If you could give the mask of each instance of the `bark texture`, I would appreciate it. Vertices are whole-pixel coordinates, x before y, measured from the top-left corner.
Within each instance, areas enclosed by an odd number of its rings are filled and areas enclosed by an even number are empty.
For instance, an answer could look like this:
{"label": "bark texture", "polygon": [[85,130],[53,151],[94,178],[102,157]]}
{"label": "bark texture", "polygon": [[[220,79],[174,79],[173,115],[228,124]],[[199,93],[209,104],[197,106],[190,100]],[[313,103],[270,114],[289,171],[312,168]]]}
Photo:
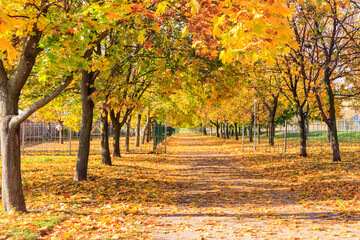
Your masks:
{"label": "bark texture", "polygon": [[141,117],[142,117],[140,113],[138,113],[137,116],[136,126],[135,133],[136,138],[135,139],[135,147],[139,147],[140,145],[140,129]]}
{"label": "bark texture", "polygon": [[3,120],[1,131],[1,138],[2,170],[2,198],[3,210],[8,213],[12,208],[16,211],[26,212],[25,198],[24,198],[22,185],[20,157],[20,127],[12,128],[8,125],[11,119],[11,116],[6,116]]}
{"label": "bark texture", "polygon": [[144,144],[146,139],[146,137],[148,134],[148,130],[150,123],[150,114],[148,110],[146,125],[145,123],[145,125],[142,132],[141,143],[142,144]]}
{"label": "bark texture", "polygon": [[239,140],[238,136],[238,132],[237,123],[234,123],[235,137],[236,140]]}
{"label": "bark texture", "polygon": [[96,90],[92,86],[94,82],[94,77],[95,77],[93,72],[89,72],[85,70],[82,70],[81,88],[82,104],[82,118],[80,131],[79,146],[78,154],[74,178],[75,181],[83,181],[87,180],[87,176],[88,162],[90,146],[90,140],[92,127],[94,103],[91,98],[91,94]]}
{"label": "bark texture", "polygon": [[110,153],[109,142],[109,132],[108,115],[108,111],[104,109],[102,110],[101,119],[101,148],[102,162],[103,164],[111,166],[112,165]]}
{"label": "bark texture", "polygon": [[129,117],[126,123],[126,131],[125,146],[125,151],[128,152],[130,151],[130,134],[131,124],[130,126],[131,121],[131,117]]}

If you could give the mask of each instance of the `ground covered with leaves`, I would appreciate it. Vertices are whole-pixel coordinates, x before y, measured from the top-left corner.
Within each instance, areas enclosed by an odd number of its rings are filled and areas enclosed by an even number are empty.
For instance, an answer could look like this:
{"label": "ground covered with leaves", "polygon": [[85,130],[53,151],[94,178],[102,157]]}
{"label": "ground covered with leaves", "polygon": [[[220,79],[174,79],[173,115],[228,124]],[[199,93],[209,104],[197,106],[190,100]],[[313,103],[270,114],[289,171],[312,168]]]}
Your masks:
{"label": "ground covered with leaves", "polygon": [[192,135],[177,135],[170,139],[169,154],[126,154],[121,158],[114,159],[114,166],[103,166],[99,155],[90,155],[89,180],[84,182],[76,182],[72,181],[76,158],[63,156],[25,156],[22,163],[25,194],[29,213],[23,214],[13,213],[0,215],[0,239],[252,239],[360,239],[359,148],[349,147],[343,149],[343,162],[332,164],[330,150],[313,150],[309,158],[300,158],[294,153],[242,153],[239,141]]}

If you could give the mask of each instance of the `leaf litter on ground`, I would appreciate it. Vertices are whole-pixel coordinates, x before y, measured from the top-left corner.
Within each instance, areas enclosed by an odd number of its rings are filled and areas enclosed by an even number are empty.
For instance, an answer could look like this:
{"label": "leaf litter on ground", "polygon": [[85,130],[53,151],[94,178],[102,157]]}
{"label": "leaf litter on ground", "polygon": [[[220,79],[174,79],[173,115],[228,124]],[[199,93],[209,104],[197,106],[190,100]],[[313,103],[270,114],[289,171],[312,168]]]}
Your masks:
{"label": "leaf litter on ground", "polygon": [[169,140],[169,154],[127,154],[120,158],[115,158],[111,167],[102,165],[100,155],[91,155],[90,160],[88,181],[76,182],[72,180],[76,158],[65,156],[23,156],[22,161],[24,190],[29,213],[21,214],[14,212],[0,215],[0,239],[196,239],[349,239],[360,238],[359,210],[359,146],[348,146],[342,149],[344,162],[332,164],[330,151],[322,149],[314,150],[307,159],[299,157],[293,152],[288,153],[242,152],[239,141],[192,135],[176,135]]}

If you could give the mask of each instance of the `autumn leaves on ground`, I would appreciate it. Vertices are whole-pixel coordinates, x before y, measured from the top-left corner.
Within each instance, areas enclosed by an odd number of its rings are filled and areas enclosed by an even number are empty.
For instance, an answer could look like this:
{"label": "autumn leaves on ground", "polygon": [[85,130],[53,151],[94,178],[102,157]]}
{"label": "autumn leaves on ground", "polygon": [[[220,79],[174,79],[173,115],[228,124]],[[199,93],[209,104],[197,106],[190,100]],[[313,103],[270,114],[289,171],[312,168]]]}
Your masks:
{"label": "autumn leaves on ground", "polygon": [[72,181],[76,157],[25,156],[23,160],[23,172],[24,186],[29,213],[25,214],[12,213],[0,215],[0,239],[7,239],[356,239],[360,239],[359,208],[359,153],[354,149],[343,150],[344,161],[340,163],[331,163],[331,154],[323,150],[307,158],[300,158],[293,154],[278,154],[274,155],[257,153],[245,154],[239,150],[239,142],[195,135],[176,135],[170,139],[169,154],[126,154],[121,158],[116,158],[112,167],[102,165],[100,156],[94,155],[90,157],[89,180],[84,182],[76,182]]}

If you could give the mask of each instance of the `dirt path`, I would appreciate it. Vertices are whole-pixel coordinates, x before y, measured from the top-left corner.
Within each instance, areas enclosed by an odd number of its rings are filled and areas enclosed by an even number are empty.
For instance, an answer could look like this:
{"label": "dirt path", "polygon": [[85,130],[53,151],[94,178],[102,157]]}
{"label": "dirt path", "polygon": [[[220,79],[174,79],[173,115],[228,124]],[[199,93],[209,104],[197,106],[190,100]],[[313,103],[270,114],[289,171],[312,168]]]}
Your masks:
{"label": "dirt path", "polygon": [[154,239],[296,239],[360,239],[360,228],[359,219],[339,215],[337,210],[327,205],[312,204],[308,202],[300,200],[292,189],[289,180],[269,178],[258,171],[251,161],[243,156],[234,156],[221,148],[221,141],[208,138],[192,136],[184,136],[173,139],[170,148],[169,161],[180,166],[178,173],[172,177],[185,186],[173,206],[160,207],[149,213],[157,216],[157,226],[153,235]]}

